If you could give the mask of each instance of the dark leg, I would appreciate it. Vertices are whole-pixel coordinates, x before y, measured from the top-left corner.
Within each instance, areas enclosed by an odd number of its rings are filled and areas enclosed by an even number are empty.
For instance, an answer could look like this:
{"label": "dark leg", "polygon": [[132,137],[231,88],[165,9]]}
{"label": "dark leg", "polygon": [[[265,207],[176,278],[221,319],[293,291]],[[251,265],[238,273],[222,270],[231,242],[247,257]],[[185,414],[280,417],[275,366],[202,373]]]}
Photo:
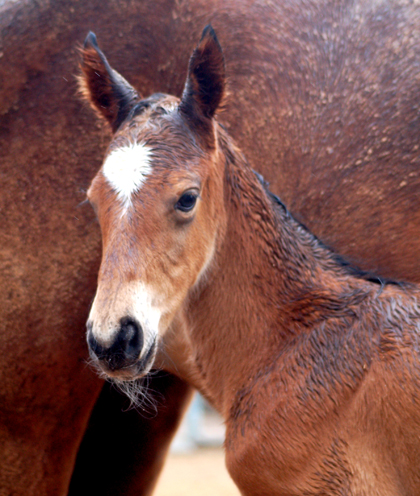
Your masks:
{"label": "dark leg", "polygon": [[179,379],[165,372],[160,372],[151,379],[148,386],[152,391],[148,394],[153,396],[157,403],[157,413],[150,407],[146,413],[132,409],[127,411],[129,403],[126,397],[109,384],[105,385],[94,409],[79,451],[69,491],[69,496],[79,496],[96,494],[107,495],[131,495],[142,496],[151,494],[163,465],[169,445],[191,396],[191,388]]}

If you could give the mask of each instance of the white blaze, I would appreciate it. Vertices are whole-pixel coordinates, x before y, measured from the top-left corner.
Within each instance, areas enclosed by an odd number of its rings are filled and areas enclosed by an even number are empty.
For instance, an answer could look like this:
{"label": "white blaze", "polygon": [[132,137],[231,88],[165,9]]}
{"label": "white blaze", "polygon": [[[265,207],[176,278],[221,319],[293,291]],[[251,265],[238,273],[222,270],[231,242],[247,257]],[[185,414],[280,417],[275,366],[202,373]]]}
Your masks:
{"label": "white blaze", "polygon": [[103,166],[102,172],[109,183],[116,192],[120,200],[125,208],[124,212],[128,209],[131,204],[131,197],[133,193],[139,190],[152,170],[151,162],[152,152],[151,148],[141,143],[135,143],[112,151],[107,157]]}

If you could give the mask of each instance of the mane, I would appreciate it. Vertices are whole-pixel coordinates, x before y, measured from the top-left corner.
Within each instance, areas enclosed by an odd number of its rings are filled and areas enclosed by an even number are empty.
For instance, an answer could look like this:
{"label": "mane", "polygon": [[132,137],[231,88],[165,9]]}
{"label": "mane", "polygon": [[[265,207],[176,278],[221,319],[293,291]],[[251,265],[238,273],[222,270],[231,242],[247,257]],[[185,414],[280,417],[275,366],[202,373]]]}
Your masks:
{"label": "mane", "polygon": [[[223,152],[226,158],[226,169],[229,165],[236,168],[245,166],[250,169],[270,201],[274,212],[276,213],[279,220],[285,220],[290,223],[294,224],[301,236],[305,239],[305,243],[309,242],[312,246],[314,253],[321,252],[320,260],[327,261],[329,268],[336,268],[342,274],[361,280],[378,285],[382,288],[388,285],[393,285],[401,287],[411,287],[409,283],[401,281],[397,281],[384,277],[373,272],[361,269],[341,255],[337,253],[314,234],[300,221],[294,217],[280,198],[269,189],[269,184],[261,174],[252,169],[245,158],[226,131],[223,125],[219,124],[219,130],[218,137],[219,145]],[[234,190],[238,189],[232,182],[229,171],[226,172]]]}

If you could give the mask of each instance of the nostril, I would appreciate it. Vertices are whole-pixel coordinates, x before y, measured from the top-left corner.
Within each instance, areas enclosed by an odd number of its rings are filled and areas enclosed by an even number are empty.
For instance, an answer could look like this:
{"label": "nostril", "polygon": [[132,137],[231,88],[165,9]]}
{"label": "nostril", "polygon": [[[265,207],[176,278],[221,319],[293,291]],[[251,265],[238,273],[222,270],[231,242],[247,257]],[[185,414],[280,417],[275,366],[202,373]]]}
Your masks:
{"label": "nostril", "polygon": [[126,317],[120,320],[120,324],[121,326],[119,335],[117,341],[119,341],[118,346],[122,348],[127,358],[137,359],[143,346],[143,335],[141,327],[139,323],[134,319],[130,317]]}
{"label": "nostril", "polygon": [[92,330],[92,326],[90,326],[90,329],[88,326],[87,339],[89,348],[100,360],[106,353],[106,352],[105,348],[100,345],[94,336]]}
{"label": "nostril", "polygon": [[124,317],[120,322],[119,329],[111,346],[104,346],[100,344],[94,335],[93,330],[93,326],[88,323],[87,328],[87,339],[92,358],[95,357],[104,364],[113,372],[122,368],[130,366],[138,360],[143,346],[143,333],[140,324],[134,319],[130,317]]}

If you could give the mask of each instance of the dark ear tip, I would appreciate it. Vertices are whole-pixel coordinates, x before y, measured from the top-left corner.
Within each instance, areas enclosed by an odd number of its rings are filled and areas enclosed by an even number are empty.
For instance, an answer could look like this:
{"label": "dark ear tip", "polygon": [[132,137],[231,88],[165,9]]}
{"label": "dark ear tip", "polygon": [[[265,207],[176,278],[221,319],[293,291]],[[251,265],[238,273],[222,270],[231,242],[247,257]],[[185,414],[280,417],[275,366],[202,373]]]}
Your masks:
{"label": "dark ear tip", "polygon": [[84,43],[84,48],[89,48],[87,47],[93,46],[94,48],[98,48],[98,45],[96,35],[91,31],[90,31],[87,36]]}
{"label": "dark ear tip", "polygon": [[212,38],[220,48],[220,44],[217,37],[216,33],[211,24],[208,24],[203,30],[201,38],[200,43],[207,38]]}
{"label": "dark ear tip", "polygon": [[217,39],[216,33],[215,32],[211,24],[209,24],[204,27],[201,38],[202,41],[205,37],[210,36],[215,39]]}

